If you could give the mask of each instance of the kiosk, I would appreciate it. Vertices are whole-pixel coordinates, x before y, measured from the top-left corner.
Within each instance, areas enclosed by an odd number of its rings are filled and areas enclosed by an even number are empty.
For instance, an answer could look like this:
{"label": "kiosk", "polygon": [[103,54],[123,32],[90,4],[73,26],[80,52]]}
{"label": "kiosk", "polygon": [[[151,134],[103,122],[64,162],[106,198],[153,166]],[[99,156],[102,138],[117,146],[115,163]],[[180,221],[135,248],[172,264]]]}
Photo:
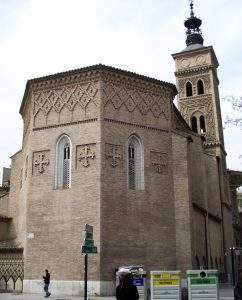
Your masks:
{"label": "kiosk", "polygon": [[151,281],[150,285],[151,293],[151,300],[155,299],[156,300],[162,299],[163,300],[173,299],[174,300],[180,300],[181,298],[181,288],[180,271],[151,271],[150,273]]}
{"label": "kiosk", "polygon": [[122,278],[125,274],[130,273],[133,275],[133,284],[137,287],[139,295],[139,299],[147,300],[147,288],[146,273],[143,269],[143,266],[139,265],[140,266],[135,266],[131,265],[133,266],[123,266],[119,267],[116,273],[116,286],[117,286]]}
{"label": "kiosk", "polygon": [[189,300],[194,300],[192,299],[201,300],[205,300],[203,299],[210,300],[215,300],[219,299],[218,273],[218,271],[216,270],[188,270],[187,273],[188,286],[188,290]]}

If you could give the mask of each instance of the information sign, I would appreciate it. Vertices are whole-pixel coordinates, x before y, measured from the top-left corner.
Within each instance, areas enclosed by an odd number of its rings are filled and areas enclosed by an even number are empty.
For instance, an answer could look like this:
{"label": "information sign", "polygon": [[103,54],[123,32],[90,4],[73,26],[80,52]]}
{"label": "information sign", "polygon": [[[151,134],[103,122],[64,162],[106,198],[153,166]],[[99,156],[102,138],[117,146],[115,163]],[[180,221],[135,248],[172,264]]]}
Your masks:
{"label": "information sign", "polygon": [[181,298],[181,288],[180,271],[151,271],[151,299],[173,299],[180,300]]}
{"label": "information sign", "polygon": [[219,299],[218,278],[218,274],[217,270],[189,270],[191,271],[187,271],[188,287],[189,300],[193,300],[194,299],[198,300],[202,300],[204,299],[204,295],[206,295],[206,298],[217,300],[215,299]]}

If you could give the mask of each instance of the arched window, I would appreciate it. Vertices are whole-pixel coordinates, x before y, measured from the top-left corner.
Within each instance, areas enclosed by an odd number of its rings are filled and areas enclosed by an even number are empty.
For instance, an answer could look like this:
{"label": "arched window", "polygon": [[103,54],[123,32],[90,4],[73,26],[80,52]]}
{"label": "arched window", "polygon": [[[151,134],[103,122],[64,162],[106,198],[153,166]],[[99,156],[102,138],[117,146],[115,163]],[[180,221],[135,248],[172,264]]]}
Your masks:
{"label": "arched window", "polygon": [[70,180],[71,160],[71,143],[70,138],[66,135],[62,135],[58,140],[56,146],[56,156],[55,177],[55,187],[56,189],[63,188],[69,188],[70,186]]}
{"label": "arched window", "polygon": [[200,268],[200,262],[198,257],[197,254],[195,258],[196,260],[196,267],[198,271]]}
{"label": "arched window", "polygon": [[201,133],[205,133],[206,132],[205,119],[205,118],[202,114],[199,119],[200,119],[200,131]]}
{"label": "arched window", "polygon": [[186,85],[186,96],[189,97],[193,95],[192,86],[191,82],[187,82]]}
{"label": "arched window", "polygon": [[200,78],[197,82],[197,94],[199,95],[204,94],[204,85],[202,80]]}
{"label": "arched window", "polygon": [[207,261],[204,255],[203,257],[203,269],[207,269]]}
{"label": "arched window", "polygon": [[214,267],[213,263],[213,259],[211,255],[210,258],[210,265],[212,270]]}
{"label": "arched window", "polygon": [[198,132],[197,123],[197,119],[194,115],[191,119],[191,123],[192,131],[196,132],[197,133]]}
{"label": "arched window", "polygon": [[137,136],[133,135],[129,138],[128,143],[128,187],[131,189],[143,189],[144,187],[144,181],[143,152],[143,148],[140,140]]}

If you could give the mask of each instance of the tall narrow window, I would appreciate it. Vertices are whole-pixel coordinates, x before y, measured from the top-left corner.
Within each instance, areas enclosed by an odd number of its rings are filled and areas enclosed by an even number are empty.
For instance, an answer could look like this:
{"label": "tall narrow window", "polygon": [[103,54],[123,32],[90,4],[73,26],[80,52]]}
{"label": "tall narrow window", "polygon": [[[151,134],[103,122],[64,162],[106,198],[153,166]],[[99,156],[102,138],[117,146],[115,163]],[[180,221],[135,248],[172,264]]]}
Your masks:
{"label": "tall narrow window", "polygon": [[196,267],[198,271],[200,268],[200,262],[198,257],[197,254],[195,258],[196,260]]}
{"label": "tall narrow window", "polygon": [[62,135],[57,142],[56,149],[56,158],[55,179],[55,188],[69,188],[70,186],[70,179],[71,159],[71,143],[69,137],[66,135]]}
{"label": "tall narrow window", "polygon": [[191,82],[187,82],[186,85],[186,96],[189,97],[193,95],[192,86]]}
{"label": "tall narrow window", "polygon": [[197,123],[197,119],[194,115],[191,119],[191,126],[193,131],[197,133],[198,132]]}
{"label": "tall narrow window", "polygon": [[206,132],[205,119],[203,115],[201,115],[199,119],[200,119],[200,128],[201,134]]}
{"label": "tall narrow window", "polygon": [[214,267],[213,263],[213,259],[211,255],[210,258],[210,265],[212,270]]}
{"label": "tall narrow window", "polygon": [[197,82],[197,94],[199,95],[204,94],[204,85],[202,80],[200,78]]}
{"label": "tall narrow window", "polygon": [[143,152],[142,145],[140,139],[136,136],[134,135],[129,138],[128,145],[128,187],[131,189],[143,189],[144,187],[144,179],[143,156]]}

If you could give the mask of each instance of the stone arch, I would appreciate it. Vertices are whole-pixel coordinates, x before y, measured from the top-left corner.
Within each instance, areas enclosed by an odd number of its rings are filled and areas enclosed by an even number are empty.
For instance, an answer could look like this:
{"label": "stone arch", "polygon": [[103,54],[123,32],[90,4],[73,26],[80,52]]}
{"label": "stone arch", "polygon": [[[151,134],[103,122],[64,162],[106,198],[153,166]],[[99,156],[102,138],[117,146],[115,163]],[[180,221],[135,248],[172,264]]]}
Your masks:
{"label": "stone arch", "polygon": [[7,288],[6,280],[4,276],[2,278],[1,276],[0,283],[0,291],[5,291]]}
{"label": "stone arch", "polygon": [[23,282],[21,278],[18,278],[15,283],[15,291],[20,292],[22,291],[23,287]]}
{"label": "stone arch", "polygon": [[10,277],[7,282],[7,290],[10,291],[14,291],[14,281],[12,277]]}

